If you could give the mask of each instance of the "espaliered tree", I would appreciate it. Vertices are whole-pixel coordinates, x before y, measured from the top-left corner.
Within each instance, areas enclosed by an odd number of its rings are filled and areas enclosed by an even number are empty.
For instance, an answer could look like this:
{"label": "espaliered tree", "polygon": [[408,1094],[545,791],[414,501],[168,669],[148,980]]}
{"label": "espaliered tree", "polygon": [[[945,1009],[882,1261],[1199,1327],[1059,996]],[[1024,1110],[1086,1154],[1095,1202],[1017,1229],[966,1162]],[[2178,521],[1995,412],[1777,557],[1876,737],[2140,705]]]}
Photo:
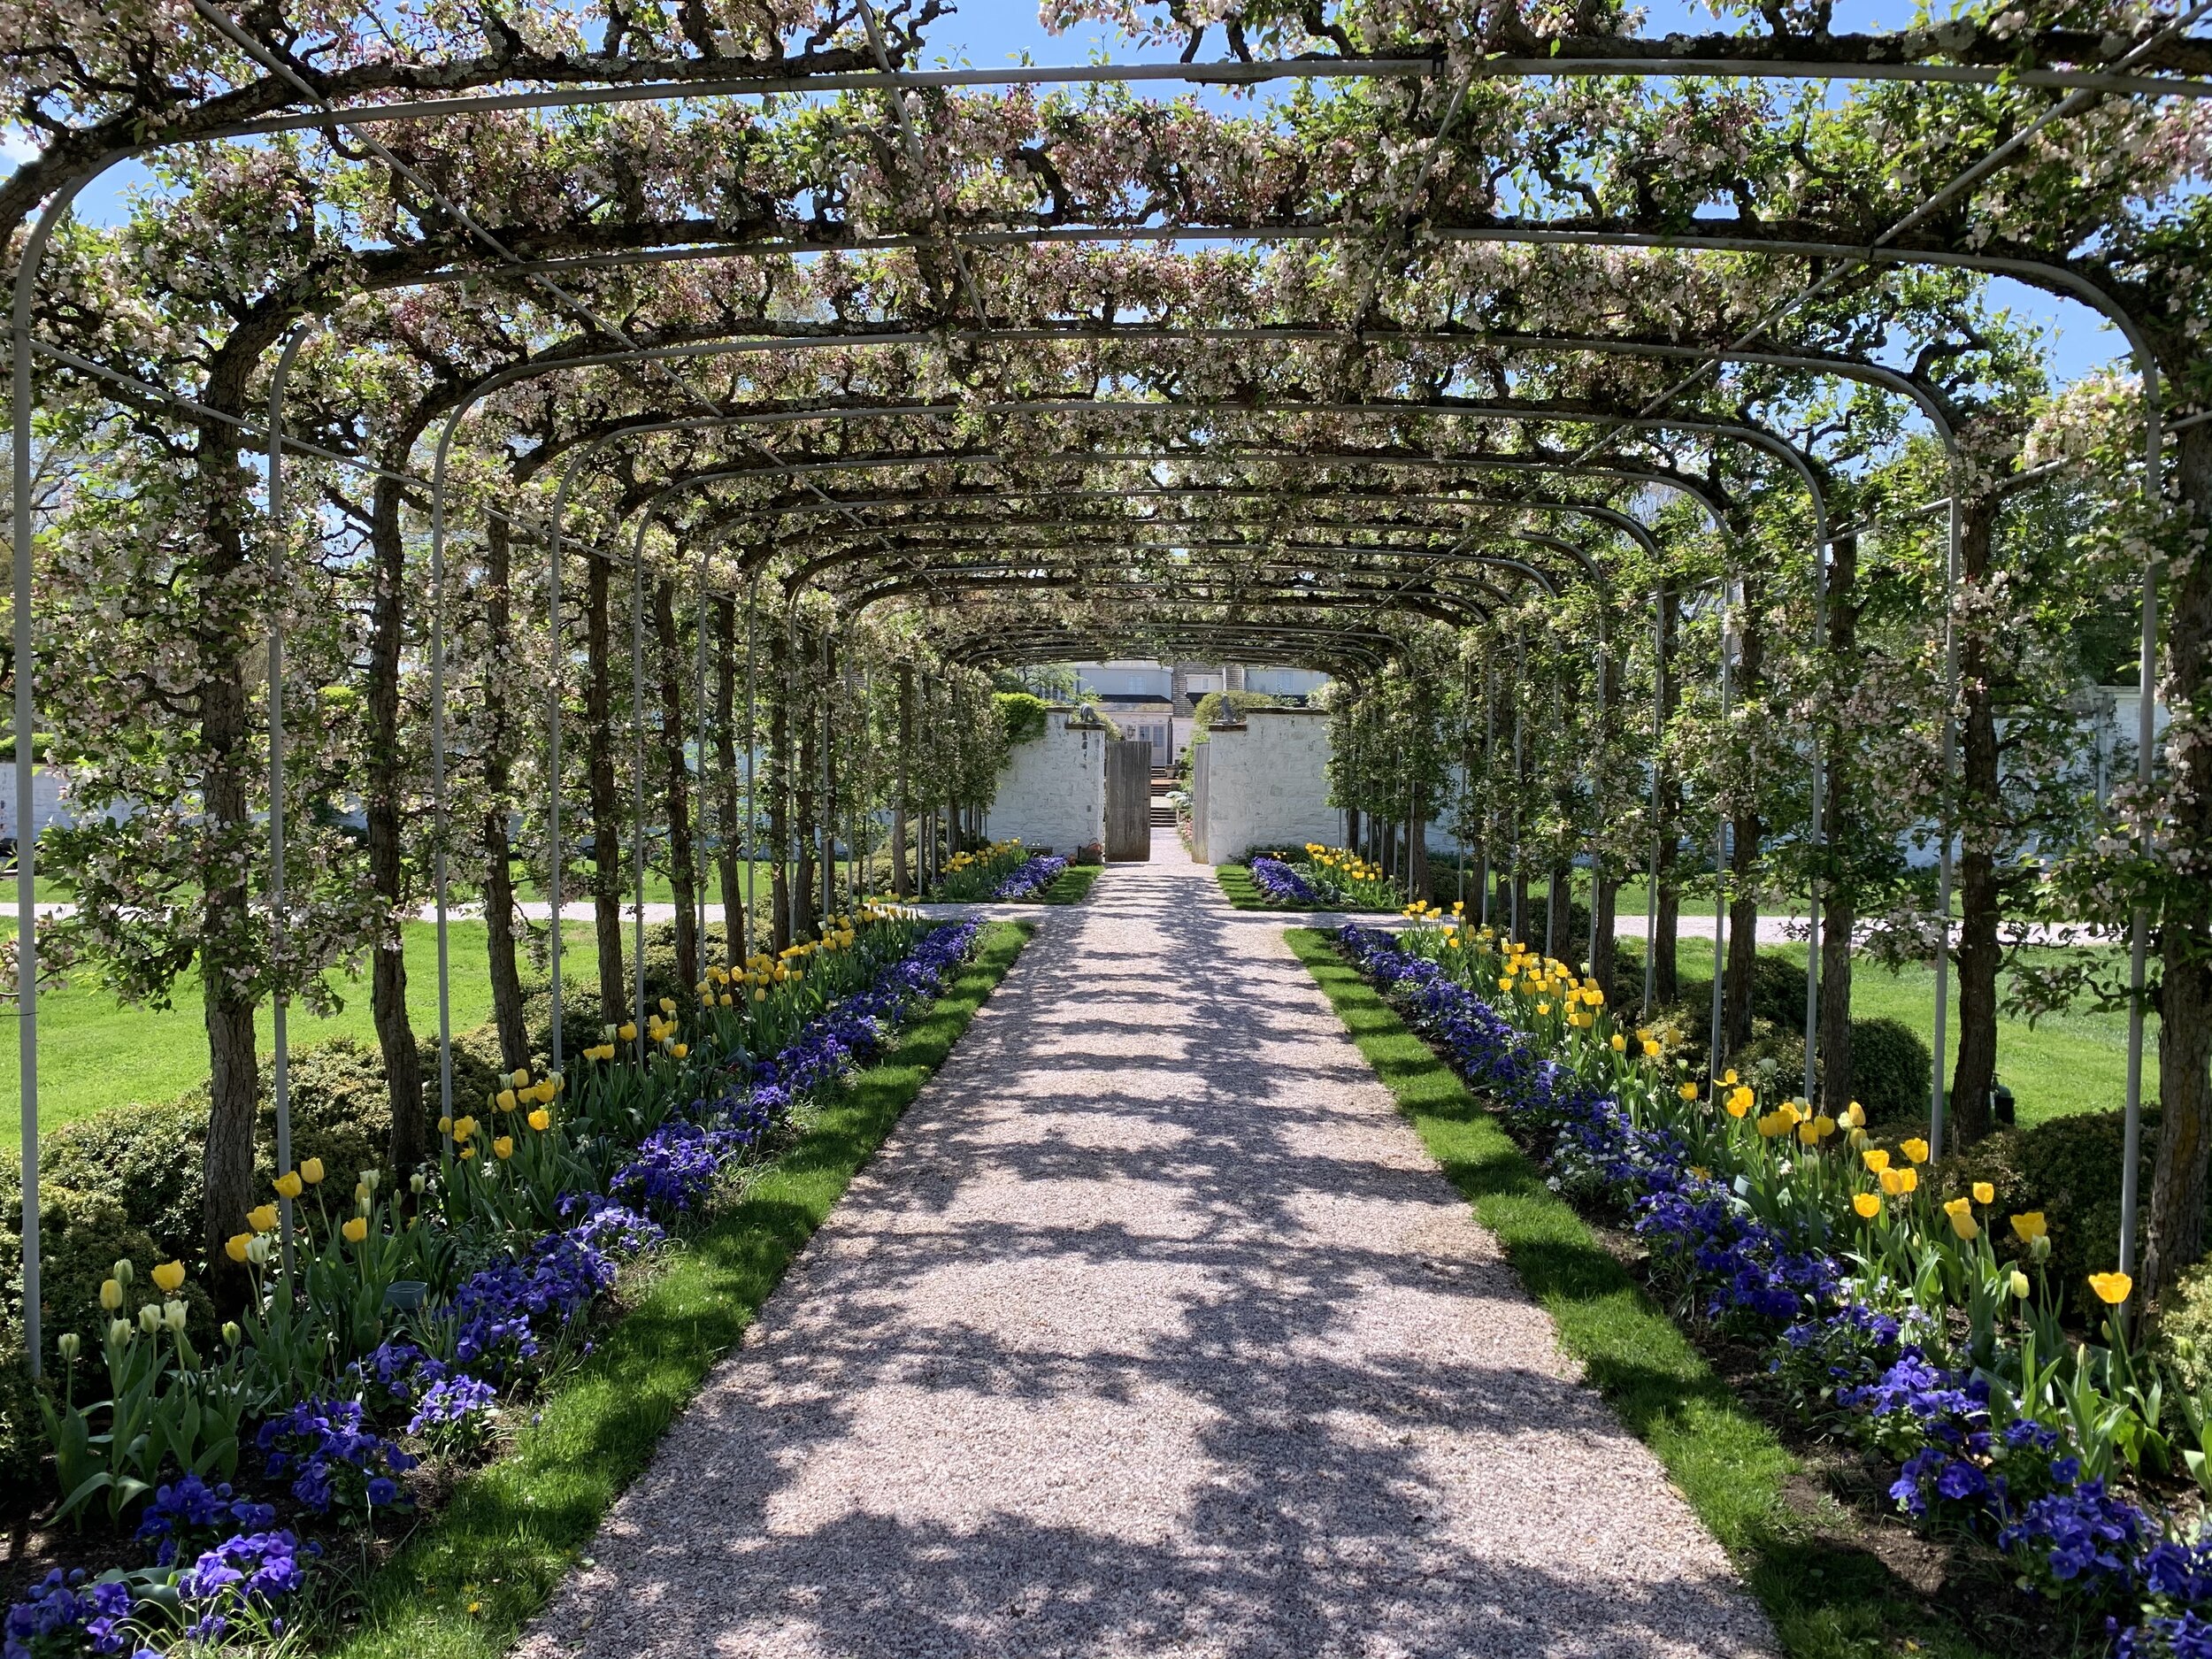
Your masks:
{"label": "espaliered tree", "polygon": [[[1972,332],[1973,280],[1830,266],[1810,301],[1806,250],[1879,247],[1926,261],[2010,251],[2087,283],[2149,329],[2170,371],[2185,368],[2196,259],[2187,211],[2169,212],[2187,122],[2168,104],[2085,95],[1933,211],[1883,238],[1928,180],[1987,152],[2062,96],[2034,66],[2126,53],[2075,36],[2058,12],[1939,40],[1770,33],[1665,43],[1689,58],[1985,61],[2001,35],[2011,74],[1987,87],[1880,86],[1788,124],[1779,95],[1747,83],[1690,97],[1659,81],[1467,75],[1479,52],[1612,42],[1605,19],[1542,35],[1516,14],[1223,9],[1230,50],[1435,50],[1439,73],[1243,111],[1027,87],[919,96],[919,161],[891,138],[878,88],[757,111],[748,104],[654,105],[390,127],[383,156],[306,137],[198,151],[131,237],[65,236],[38,326],[93,364],[200,401],[190,420],[51,370],[49,386],[104,411],[111,400],[151,428],[188,434],[198,487],[169,503],[234,612],[207,613],[190,699],[199,714],[189,787],[214,810],[192,833],[227,845],[201,890],[220,1134],[211,1136],[211,1221],[229,1202],[252,1090],[251,680],[238,641],[266,631],[235,579],[252,563],[246,439],[271,348],[301,318],[339,318],[336,360],[405,396],[375,406],[316,396],[305,427],[410,478],[330,487],[365,505],[369,814],[380,965],[419,887],[420,779],[409,670],[424,615],[400,588],[417,581],[426,440],[447,411],[490,394],[457,435],[447,562],[457,667],[465,677],[517,649],[513,530],[495,511],[549,511],[550,479],[590,446],[565,526],[581,641],[580,735],[605,1011],[626,1008],[618,895],[626,849],[663,840],[698,967],[694,810],[685,741],[710,721],[680,588],[701,544],[726,532],[762,641],[772,932],[787,943],[826,898],[820,861],[868,839],[857,826],[883,771],[844,757],[840,741],[884,729],[873,660],[840,619],[880,607],[923,635],[988,617],[1006,640],[1124,633],[1149,609],[1185,631],[1161,635],[1213,659],[1226,630],[1379,635],[1354,654],[1363,687],[1457,627],[1522,607],[1490,564],[1479,516],[1514,498],[1499,479],[1593,456],[1637,469],[1599,488],[1617,505],[1699,446],[1733,517],[1700,567],[1652,572],[1689,593],[1701,573],[1732,571],[1745,649],[1732,735],[1694,698],[1676,716],[1664,770],[1732,820],[1736,952],[1755,940],[1760,883],[1784,873],[1801,811],[1810,560],[1793,485],[1740,435],[1790,424],[1809,396],[1738,365],[1676,386],[1670,352],[1746,342],[1846,358],[1910,334],[1940,382],[2000,385]],[[1531,615],[1511,655],[1520,738],[1505,793],[1522,877],[1540,864],[1556,897],[1619,793],[1617,699],[1572,614]],[[203,13],[106,83],[37,67],[40,23],[24,34],[49,155],[12,180],[1,208],[88,159],[119,131],[106,124],[157,100],[169,133],[299,98]],[[2196,1252],[2187,1199],[2202,1183],[2202,979],[2187,941],[2212,926],[2154,860],[2126,868],[2167,950],[2168,1135],[2159,1263]],[[921,684],[910,779],[933,780],[928,862],[973,841],[996,774],[978,683]],[[498,696],[456,726],[464,867],[495,902],[518,772],[511,707]],[[1342,785],[1360,841],[1417,880],[1436,780],[1393,762],[1382,707]],[[563,56],[556,84],[656,73],[664,42],[624,19],[595,55],[541,23],[483,53],[443,22],[451,86]],[[2196,735],[2204,629],[2177,562],[2171,693],[2180,714],[2167,804],[2184,870],[2211,827]],[[2001,836],[1962,850],[1969,978],[1956,1091],[1977,1096],[1993,1028]],[[2009,662],[1963,615],[1962,803],[2001,788],[2003,699],[2052,672]],[[642,503],[668,489],[698,492],[649,536],[655,649],[641,680],[611,633],[607,564]],[[766,15],[674,53],[725,69],[782,50],[796,75],[856,58],[852,17]],[[255,31],[315,87],[348,95],[407,88],[416,71],[359,59],[342,15]],[[2001,517],[1984,511],[2010,463],[1965,480],[1977,616],[2002,588]],[[379,971],[379,1032],[399,1099],[411,1054],[402,978]],[[734,776],[735,611],[715,655],[724,789]],[[1232,254],[1103,243],[1162,227],[1232,232]],[[1514,246],[1514,238],[1587,233],[1677,240],[1678,251]],[[489,929],[503,1048],[516,1042],[514,941]],[[1448,685],[1416,684],[1409,731],[1450,718]],[[559,292],[505,268],[492,245],[564,267]],[[1731,1036],[1747,1035],[1749,957],[1731,963]],[[2190,65],[2194,43],[2151,40],[2128,68]],[[625,777],[642,719],[660,741],[649,780]],[[895,13],[889,50],[902,62],[928,10]],[[649,372],[583,365],[643,345],[664,353]],[[1026,232],[1088,227],[1091,246],[1020,245]],[[620,261],[685,250],[641,284]],[[1669,437],[1647,418],[1664,407],[1686,423]]]}

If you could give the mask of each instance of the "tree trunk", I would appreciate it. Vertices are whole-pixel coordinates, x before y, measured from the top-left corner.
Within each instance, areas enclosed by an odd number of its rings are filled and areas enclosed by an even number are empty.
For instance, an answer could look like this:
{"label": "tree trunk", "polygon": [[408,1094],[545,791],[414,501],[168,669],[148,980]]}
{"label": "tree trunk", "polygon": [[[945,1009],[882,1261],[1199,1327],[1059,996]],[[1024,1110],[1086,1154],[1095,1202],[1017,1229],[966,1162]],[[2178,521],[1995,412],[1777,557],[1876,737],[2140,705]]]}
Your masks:
{"label": "tree trunk", "polygon": [[[2150,1294],[2202,1256],[2208,1155],[2212,1156],[2212,883],[2201,877],[2212,834],[2212,560],[2200,551],[2177,562],[2167,590],[2167,660],[2161,691],[2174,719],[2163,740],[2169,770],[2167,803],[2176,855],[2194,860],[2197,879],[2170,880],[2160,931],[2162,969],[2159,1035],[2162,1112],[2144,1274]],[[2200,532],[2212,512],[2212,428],[2187,427],[2179,436],[2176,480],[2192,527]]]}
{"label": "tree trunk", "polygon": [[1547,918],[1544,949],[1547,956],[1563,961],[1570,959],[1572,949],[1572,864],[1563,857],[1554,861],[1548,878]]}
{"label": "tree trunk", "polygon": [[910,875],[907,853],[908,828],[912,808],[910,788],[910,757],[914,734],[912,667],[902,663],[897,672],[898,742],[890,855],[894,895],[902,898],[911,896],[914,889]]}
{"label": "tree trunk", "polygon": [[795,710],[801,734],[797,746],[797,769],[795,793],[797,866],[792,898],[792,927],[795,938],[804,940],[813,937],[816,926],[816,841],[819,800],[816,786],[820,763],[818,724],[802,710]]}
{"label": "tree trunk", "polygon": [[483,598],[486,627],[485,672],[478,694],[483,701],[486,737],[481,749],[487,802],[480,829],[485,872],[485,917],[494,1016],[505,1067],[511,1070],[527,1065],[531,1056],[517,959],[516,919],[509,819],[513,734],[507,668],[513,654],[511,528],[504,518],[493,517],[486,526],[486,564]]}
{"label": "tree trunk", "polygon": [[770,644],[770,732],[769,735],[770,833],[774,864],[772,881],[772,948],[780,953],[789,947],[795,940],[794,911],[788,859],[792,772],[790,726],[792,695],[789,641],[785,628],[772,628]]}
{"label": "tree trunk", "polygon": [[[1817,1040],[1823,1101],[1833,1113],[1853,1099],[1855,1079],[1850,1019],[1854,959],[1852,947],[1858,915],[1859,894],[1851,872],[1858,866],[1843,845],[1845,838],[1857,833],[1855,764],[1850,737],[1841,719],[1832,719],[1825,741],[1828,744],[1824,835],[1828,850],[1822,875],[1824,908]],[[1857,634],[1863,603],[1856,583],[1859,547],[1855,534],[1846,532],[1833,539],[1829,575],[1828,648],[1833,663],[1852,664],[1857,662]]]}
{"label": "tree trunk", "polygon": [[736,678],[736,608],[734,600],[721,600],[713,608],[718,623],[716,708],[719,844],[717,863],[726,937],[724,965],[737,969],[749,953],[745,886],[740,873],[740,849],[745,850],[745,876],[751,874],[750,826],[741,827],[735,726]]}
{"label": "tree trunk", "polygon": [[1760,907],[1753,887],[1762,831],[1761,820],[1755,813],[1745,813],[1733,818],[1730,868],[1731,896],[1728,910],[1728,933],[1725,983],[1724,988],[1724,1054],[1732,1055],[1749,1044],[1752,1033],[1754,978],[1758,953],[1756,932]]}
{"label": "tree trunk", "polygon": [[[1681,895],[1679,875],[1681,795],[1678,782],[1671,771],[1663,770],[1658,790],[1656,890],[1652,935],[1646,946],[1652,957],[1655,1002],[1671,1004],[1679,999],[1678,944]],[[1665,662],[1672,664],[1678,642],[1680,598],[1671,587],[1662,587],[1659,602],[1659,629]],[[1656,695],[1662,733],[1679,709],[1679,678],[1670,668],[1659,676]]]}
{"label": "tree trunk", "polygon": [[1594,926],[1590,971],[1609,1003],[1614,1002],[1617,989],[1615,974],[1617,899],[1621,883],[1617,877],[1601,873],[1594,886]]}
{"label": "tree trunk", "polygon": [[1410,788],[1409,820],[1407,827],[1408,882],[1410,897],[1428,901],[1433,898],[1432,878],[1426,842],[1426,795],[1424,787],[1417,782]]}
{"label": "tree trunk", "polygon": [[686,731],[682,690],[685,665],[675,614],[673,581],[664,577],[655,584],[653,603],[662,704],[660,741],[664,762],[669,863],[674,910],[674,944],[677,978],[682,987],[696,987],[702,977],[694,842],[690,808],[691,781],[686,749]]}
{"label": "tree trunk", "polygon": [[589,747],[588,792],[593,829],[592,887],[602,1020],[617,1025],[629,1019],[628,997],[621,931],[621,868],[620,805],[615,769],[610,624],[611,566],[604,558],[588,557],[586,726]]}
{"label": "tree trunk", "polygon": [[[256,1202],[253,1171],[259,1097],[250,942],[257,933],[245,874],[246,861],[209,861],[199,954],[211,1064],[211,1110],[204,1156],[204,1237],[208,1262],[223,1267],[217,1284],[225,1308],[236,1305],[244,1289],[242,1276],[229,1269],[222,1242],[242,1228],[244,1216]],[[201,787],[212,841],[224,848],[241,845],[251,829],[247,794],[250,726],[241,634],[223,617],[208,617],[200,641],[200,733],[204,757]],[[237,503],[233,478],[210,483],[210,593],[215,604],[245,559],[244,537],[232,513]],[[235,459],[229,434],[203,434],[203,471],[232,473]]]}
{"label": "tree trunk", "polygon": [[[374,485],[370,535],[374,569],[367,685],[367,784],[364,802],[370,880],[384,919],[373,954],[372,1009],[392,1109],[388,1156],[396,1179],[403,1184],[428,1153],[420,1057],[409,1018],[403,922],[407,896],[403,845],[406,769],[401,725],[401,664],[406,643],[406,601],[409,589],[401,513],[403,485],[396,479],[381,477]],[[392,449],[402,458],[414,433],[395,434]]]}
{"label": "tree trunk", "polygon": [[[1999,780],[2000,757],[1991,653],[1980,626],[1969,624],[1959,627],[1959,664],[1963,708],[1960,733],[1961,788],[1958,823],[1962,854],[1959,867],[1962,924],[1956,959],[1960,1049],[1951,1087],[1949,1124],[1959,1144],[1970,1144],[1985,1136],[1991,1126],[1990,1089],[1995,1077],[1999,971],[2002,958],[1998,941],[2001,894],[1999,840],[2005,829]],[[1969,594],[1987,586],[1998,508],[1994,498],[1977,495],[1962,503],[1962,578]]]}
{"label": "tree trunk", "polygon": [[[1756,928],[1759,909],[1754,883],[1762,849],[1763,825],[1755,805],[1758,763],[1757,739],[1754,736],[1751,775],[1742,781],[1743,803],[1731,818],[1729,934],[1723,1012],[1723,1055],[1738,1052],[1750,1041],[1755,971],[1758,950]],[[1751,710],[1763,693],[1763,638],[1758,621],[1756,588],[1747,578],[1744,584],[1736,686],[1740,706]]]}

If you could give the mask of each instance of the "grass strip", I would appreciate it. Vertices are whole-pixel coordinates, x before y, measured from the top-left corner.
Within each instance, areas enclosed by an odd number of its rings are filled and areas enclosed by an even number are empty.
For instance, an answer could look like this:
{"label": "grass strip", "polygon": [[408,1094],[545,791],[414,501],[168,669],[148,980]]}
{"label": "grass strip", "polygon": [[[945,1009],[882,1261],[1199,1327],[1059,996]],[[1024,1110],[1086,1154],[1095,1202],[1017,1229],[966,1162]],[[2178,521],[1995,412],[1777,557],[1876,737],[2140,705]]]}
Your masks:
{"label": "grass strip", "polygon": [[1317,929],[1291,928],[1286,936],[1441,1169],[1501,1242],[1526,1289],[1555,1321],[1562,1344],[1627,1426],[1654,1451],[1698,1516],[1728,1551],[1772,1620],[1786,1653],[1811,1659],[1870,1659],[1907,1649],[1947,1659],[1983,1659],[1985,1652],[1923,1601],[1871,1552],[1836,1535],[1853,1523],[1842,1510],[1812,1517],[1790,1505],[1785,1489],[1802,1466],[1770,1428],[1740,1403],[1672,1319],[1655,1304],[1448,1066]]}
{"label": "grass strip", "polygon": [[673,1250],[636,1307],[600,1338],[594,1354],[543,1400],[508,1454],[463,1479],[448,1505],[366,1584],[362,1624],[330,1651],[342,1659],[488,1659],[507,1650],[526,1620],[545,1604],[620,1492],[643,1470],[659,1438],[718,1358],[734,1346],[788,1265],[948,1054],[1035,929],[1030,923],[995,923],[982,928],[977,952],[940,999],[900,1034],[895,1047],[821,1109],[812,1126],[708,1228]]}
{"label": "grass strip", "polygon": [[1039,902],[1048,905],[1072,905],[1083,902],[1103,871],[1103,864],[1070,864],[1040,897]]}

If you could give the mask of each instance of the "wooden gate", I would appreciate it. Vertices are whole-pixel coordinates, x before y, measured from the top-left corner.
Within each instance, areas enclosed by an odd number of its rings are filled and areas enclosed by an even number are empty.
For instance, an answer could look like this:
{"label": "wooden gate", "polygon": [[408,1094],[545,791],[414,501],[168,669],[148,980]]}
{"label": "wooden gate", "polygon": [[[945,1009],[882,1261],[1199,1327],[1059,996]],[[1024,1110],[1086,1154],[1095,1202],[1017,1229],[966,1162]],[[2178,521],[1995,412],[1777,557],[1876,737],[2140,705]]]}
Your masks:
{"label": "wooden gate", "polygon": [[1152,748],[1147,741],[1109,741],[1105,746],[1105,857],[1110,861],[1148,861],[1150,840],[1150,775]]}

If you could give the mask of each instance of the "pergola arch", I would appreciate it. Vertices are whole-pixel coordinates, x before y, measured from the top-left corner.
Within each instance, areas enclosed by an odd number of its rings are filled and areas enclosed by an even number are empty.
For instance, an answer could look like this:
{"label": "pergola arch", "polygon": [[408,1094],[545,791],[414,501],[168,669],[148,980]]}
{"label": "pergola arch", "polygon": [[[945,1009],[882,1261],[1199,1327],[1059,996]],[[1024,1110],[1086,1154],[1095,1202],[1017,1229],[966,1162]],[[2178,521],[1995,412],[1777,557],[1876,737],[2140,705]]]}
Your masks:
{"label": "pergola arch", "polygon": [[[1832,58],[1795,56],[1801,43],[1778,37],[1768,44],[1781,56],[1730,55],[1709,37],[1686,47],[1670,41],[1666,50],[1601,50],[1599,44],[1578,42],[1564,56],[1490,58],[1467,70],[1467,76],[1586,74],[1699,75],[1737,73],[1793,77],[1873,78],[1977,84],[2008,74],[2018,83],[2112,95],[2199,97],[2210,88],[2203,82],[2127,73],[2104,73],[2040,67],[2001,69],[1990,65],[1938,65],[1852,58],[1853,48],[1824,40],[1819,48]],[[1661,236],[1642,232],[1551,227],[1438,225],[1423,217],[1418,224],[1419,236],[1438,239],[1524,241],[1534,245],[1570,245],[1578,238],[1591,245],[1670,247],[1852,259],[1871,264],[1885,260],[1945,265],[1970,270],[2001,271],[2059,284],[2074,283],[2076,296],[2097,306],[2119,325],[2144,365],[2150,429],[2148,455],[2154,472],[2159,454],[2158,411],[2154,367],[2142,332],[2131,325],[2123,307],[2088,281],[2053,266],[1998,256],[1962,256],[1951,251],[1915,248],[1907,238],[1886,249],[1825,242],[1809,234],[1790,236],[1799,227],[1778,227],[1776,236]],[[334,109],[327,104],[310,114],[257,114],[225,127],[201,127],[181,142],[223,136],[250,136],[344,123],[439,118],[472,110],[541,108],[569,104],[611,103],[666,96],[721,96],[768,90],[773,84],[820,90],[834,86],[895,89],[962,84],[964,73],[933,78],[888,65],[878,71],[833,69],[821,75],[785,76],[779,80],[724,76],[719,81],[677,77],[657,83],[637,81],[619,86],[434,100],[412,109]],[[1190,240],[1217,233],[1259,242],[1306,240],[1331,234],[1381,240],[1386,265],[1401,227],[1358,226],[1325,227],[1277,226],[1211,227],[1179,226],[1153,227],[1061,227],[1030,234],[1021,232],[965,234],[937,227],[939,234],[875,238],[822,244],[843,252],[865,248],[915,247],[950,250],[1007,246],[1025,241]],[[1388,61],[1310,59],[1237,66],[1161,67],[1156,75],[1134,73],[1125,66],[1102,65],[1080,74],[1067,71],[1067,79],[1179,79],[1194,81],[1252,81],[1272,77],[1394,75],[1435,80],[1445,76],[1447,54],[1440,49],[1431,56]],[[47,236],[72,194],[97,172],[80,162],[78,173],[59,174],[64,183],[27,238],[18,273],[17,412],[19,469],[26,464],[30,381],[23,295],[35,285]],[[1805,457],[1778,441],[1768,445],[1724,423],[1698,420],[1694,416],[1652,422],[1654,427],[1728,436],[1760,449],[1802,479],[1812,500],[1816,526],[1814,567],[1817,576],[1829,531],[1821,485]],[[599,269],[633,261],[630,254],[611,254],[572,261],[531,261],[510,258],[472,273],[480,277],[502,272],[524,276],[551,276],[570,269]],[[22,729],[29,731],[30,595],[24,590],[18,604],[19,661],[24,666],[18,686]],[[2200,42],[2157,42],[2155,50],[2139,45],[2124,61],[2170,59],[2200,72],[2206,65],[2189,56]],[[1547,549],[1581,566],[1594,580],[1601,572],[1581,549],[1568,540],[1525,534],[1514,539]],[[442,544],[445,531],[443,480],[445,450],[465,411],[456,409],[440,442],[434,539]],[[1636,541],[1634,517],[1593,503],[1587,509],[1557,505],[1553,511],[1586,511],[1595,524],[1598,511],[1612,512],[1611,530]],[[327,90],[280,60],[275,79],[290,77],[300,99],[326,100]],[[685,248],[637,250],[635,263],[715,256],[714,249]],[[1645,345],[1647,355],[1705,361],[1717,355],[1711,348]],[[201,14],[254,54],[252,39],[203,3]],[[761,424],[848,418],[815,411],[748,416]],[[670,361],[687,354],[683,347],[642,349],[631,355],[634,362]],[[103,167],[123,155],[143,155],[173,140],[159,135],[101,162]],[[997,75],[997,85],[1034,81],[1062,73],[1046,71]],[[1393,337],[1386,331],[1369,332],[1364,316],[1356,320],[1355,337],[1383,343]],[[418,278],[425,284],[466,280],[471,273],[455,269]],[[2026,50],[2032,54],[2064,50],[2066,43],[2037,35]],[[1343,413],[1354,405],[1298,405],[1298,413]],[[739,245],[739,252],[780,252],[806,246],[794,242],[780,249],[764,244]],[[640,550],[655,519],[649,508],[640,516],[637,534]],[[1581,419],[1602,425],[1610,416],[1559,414],[1550,418],[1563,423]],[[19,567],[27,567],[29,538],[27,531],[18,536]],[[682,540],[689,527],[661,521],[678,539],[680,557],[688,555]],[[1924,402],[1921,405],[1949,441],[1949,432],[1939,413]],[[850,506],[825,498],[820,511],[850,512]],[[961,414],[993,409],[987,403],[955,404]],[[1721,516],[1710,497],[1698,496],[1717,526]],[[557,580],[559,526],[557,517],[551,527]],[[886,417],[911,417],[925,411],[913,408],[883,411]],[[1381,554],[1391,549],[1347,547],[1341,553]],[[864,565],[874,556],[855,549],[849,562]],[[1021,330],[1009,330],[1000,336],[1018,344],[1025,336]],[[881,534],[856,522],[855,538]],[[966,84],[992,84],[993,77],[968,76]],[[1887,388],[1909,398],[1911,388],[1893,383]],[[1871,365],[1861,365],[1857,378],[1872,380]],[[789,349],[795,343],[787,339],[762,349]],[[1612,348],[1633,354],[1639,348],[1615,342]],[[803,588],[816,572],[810,570],[796,580]],[[941,338],[935,331],[905,343]],[[27,962],[32,954],[27,927],[24,941]],[[19,487],[19,513],[29,492]],[[24,1001],[35,1002],[35,976]],[[28,760],[19,756],[21,774],[27,776]],[[1609,349],[1588,342],[1574,349]],[[1012,411],[1025,406],[1011,403],[998,407]],[[1751,353],[1743,361],[1774,360]],[[24,892],[30,893],[27,856]],[[1342,330],[1314,336],[1338,339]],[[1486,419],[1473,411],[1454,411]],[[1832,371],[1854,379],[1847,369]]]}

